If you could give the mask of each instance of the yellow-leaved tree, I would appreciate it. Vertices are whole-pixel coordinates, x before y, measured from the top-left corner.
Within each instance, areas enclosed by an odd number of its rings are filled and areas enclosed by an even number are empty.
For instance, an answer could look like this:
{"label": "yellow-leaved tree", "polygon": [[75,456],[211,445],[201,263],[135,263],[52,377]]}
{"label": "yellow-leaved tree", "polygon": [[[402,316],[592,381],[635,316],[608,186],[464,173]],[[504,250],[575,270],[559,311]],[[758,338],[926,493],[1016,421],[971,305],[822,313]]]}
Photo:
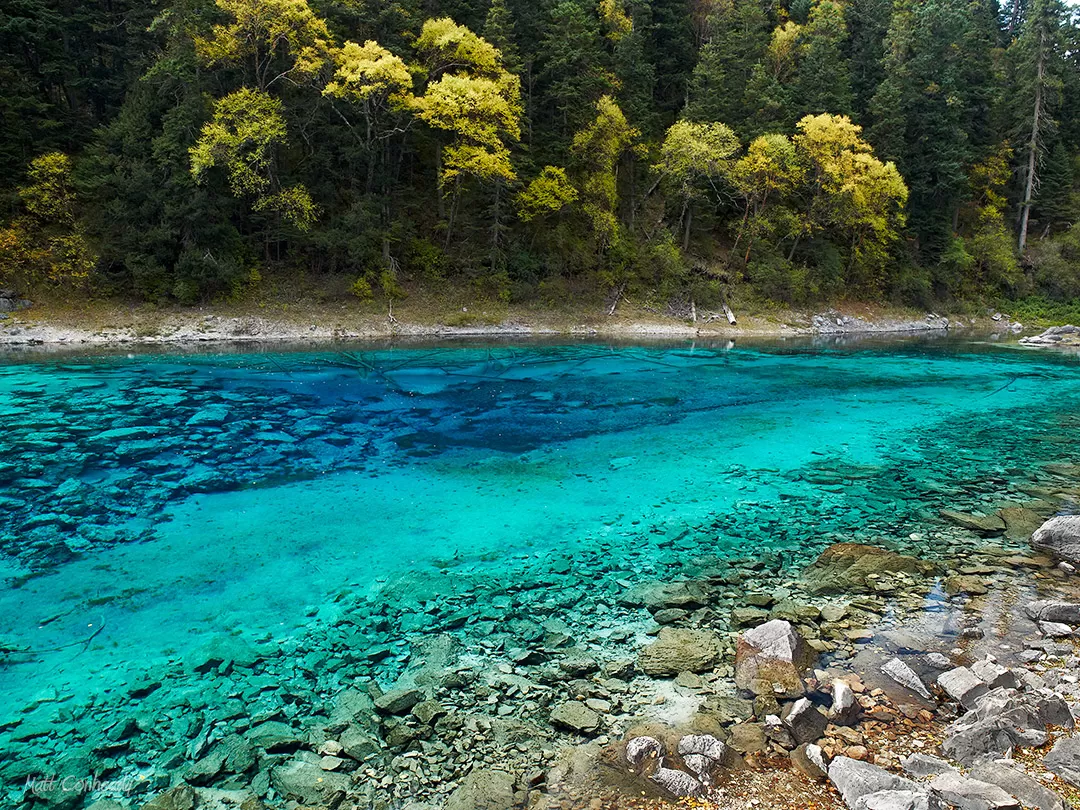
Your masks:
{"label": "yellow-leaved tree", "polygon": [[441,195],[451,195],[451,207],[446,236],[447,245],[451,241],[461,182],[469,178],[494,186],[495,201],[492,231],[492,260],[498,252],[500,205],[504,185],[517,179],[510,158],[510,145],[519,139],[522,110],[519,78],[506,69],[500,51],[477,34],[447,18],[425,21],[416,46],[426,71],[425,90],[415,101],[418,117],[433,128],[447,134],[449,139],[440,152],[439,178]]}
{"label": "yellow-leaved tree", "polygon": [[873,155],[872,148],[861,136],[861,128],[845,116],[822,114],[806,116],[798,122],[794,142],[801,159],[807,167],[808,203],[801,225],[801,234],[812,236],[818,232],[827,232],[837,244],[848,244],[849,283],[862,285],[866,290],[880,287],[888,257],[887,248],[898,236],[906,221],[905,209],[909,191],[894,163],[881,161]]}
{"label": "yellow-leaved tree", "polygon": [[659,174],[659,179],[668,182],[674,189],[682,205],[679,222],[683,232],[682,250],[686,251],[689,247],[694,200],[702,197],[702,184],[709,186],[717,202],[722,194],[721,184],[727,181],[731,173],[733,158],[740,146],[738,138],[729,126],[721,123],[696,123],[680,119],[669,128],[660,149],[660,161],[652,168]]}
{"label": "yellow-leaved tree", "polygon": [[618,162],[639,136],[639,131],[630,125],[618,104],[611,96],[604,95],[596,103],[597,118],[574,136],[572,152],[582,168],[579,192],[582,209],[591,222],[597,242],[598,251],[602,252],[614,242],[619,232],[616,208],[618,201]]}
{"label": "yellow-leaved tree", "polygon": [[315,221],[316,209],[307,189],[301,184],[282,186],[278,170],[277,152],[288,142],[282,101],[268,92],[281,84],[301,85],[313,82],[330,62],[331,37],[325,22],[314,13],[305,0],[214,0],[218,9],[230,19],[227,23],[213,26],[211,37],[195,39],[196,52],[206,66],[233,65],[240,69],[245,78],[245,86],[215,101],[212,120],[202,127],[198,141],[190,150],[192,174],[200,183],[212,167],[224,169],[233,195],[250,199],[254,210],[272,212],[303,231]]}

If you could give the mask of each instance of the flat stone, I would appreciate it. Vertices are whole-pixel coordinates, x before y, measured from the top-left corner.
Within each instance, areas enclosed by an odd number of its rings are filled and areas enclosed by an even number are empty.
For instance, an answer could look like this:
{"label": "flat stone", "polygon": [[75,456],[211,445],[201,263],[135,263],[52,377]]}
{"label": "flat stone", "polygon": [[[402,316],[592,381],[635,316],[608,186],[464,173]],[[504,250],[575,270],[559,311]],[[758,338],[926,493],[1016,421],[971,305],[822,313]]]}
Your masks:
{"label": "flat stone", "polygon": [[601,722],[601,715],[589,708],[583,703],[579,701],[566,701],[555,708],[549,717],[553,725],[583,734],[589,734],[599,729]]}
{"label": "flat stone", "polygon": [[878,766],[839,755],[829,764],[828,775],[830,780],[840,793],[846,805],[853,809],[860,798],[883,791],[903,791],[920,792],[918,786],[912,781],[895,775]]}
{"label": "flat stone", "polygon": [[507,772],[495,769],[479,768],[472,771],[463,778],[457,787],[451,794],[446,804],[446,810],[512,810],[516,807],[514,785],[514,777]]}
{"label": "flat stone", "polygon": [[1012,670],[988,659],[974,663],[971,667],[972,674],[987,685],[990,689],[1003,688],[1017,689],[1021,686],[1019,677]]}
{"label": "flat stone", "polygon": [[309,752],[299,752],[293,759],[272,768],[270,775],[270,781],[276,791],[285,799],[291,798],[308,805],[318,805],[326,803],[334,794],[347,791],[352,780],[346,775],[323,770],[321,757]]}
{"label": "flat stone", "polygon": [[1002,518],[996,515],[986,515],[974,513],[967,513],[949,509],[941,509],[940,513],[943,518],[956,525],[984,535],[1002,534],[1006,528],[1006,523]]}
{"label": "flat stone", "polygon": [[1032,620],[1056,622],[1073,625],[1080,625],[1080,604],[1053,600],[1040,600],[1027,604],[1023,610]]}
{"label": "flat stone", "polygon": [[937,805],[931,805],[928,793],[908,790],[900,791],[889,790],[876,792],[860,798],[854,806],[854,810],[937,810]]}
{"label": "flat stone", "polygon": [[958,773],[957,769],[945,761],[939,758],[919,753],[914,753],[905,757],[901,761],[901,765],[908,774],[917,778],[922,778],[950,772]]}
{"label": "flat stone", "polygon": [[408,713],[415,706],[424,699],[424,693],[414,688],[400,688],[389,691],[374,699],[374,706],[378,711],[386,714],[397,715]]}
{"label": "flat stone", "polygon": [[931,791],[951,806],[967,810],[1021,810],[1021,804],[997,785],[962,776],[954,772],[946,772],[935,777],[929,784]]}
{"label": "flat stone", "polygon": [[952,699],[968,709],[974,708],[976,700],[989,691],[989,686],[966,667],[959,667],[940,674],[936,681],[939,687]]}
{"label": "flat stone", "polygon": [[814,563],[803,572],[802,578],[811,593],[830,593],[873,592],[876,578],[886,575],[899,573],[914,574],[921,573],[926,565],[919,560],[898,554],[892,551],[874,546],[851,543],[833,544],[823,552]]}
{"label": "flat stone", "polygon": [[1044,766],[1057,776],[1076,787],[1080,787],[1080,738],[1073,737],[1059,739],[1052,749],[1044,758]]}
{"label": "flat stone", "polygon": [[1018,768],[1007,763],[1011,761],[996,761],[986,763],[973,769],[970,774],[971,778],[996,785],[1019,800],[1025,805],[1044,810],[1068,810],[1061,797],[1051,791],[1034,778],[1028,775]]}

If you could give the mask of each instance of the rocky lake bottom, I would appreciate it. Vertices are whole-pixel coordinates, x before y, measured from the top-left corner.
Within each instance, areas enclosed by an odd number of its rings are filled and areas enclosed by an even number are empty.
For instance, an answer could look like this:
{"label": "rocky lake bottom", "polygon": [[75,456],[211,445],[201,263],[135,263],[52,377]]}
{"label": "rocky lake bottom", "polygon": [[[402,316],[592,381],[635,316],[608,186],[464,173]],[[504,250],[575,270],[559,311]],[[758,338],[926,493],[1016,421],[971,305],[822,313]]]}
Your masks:
{"label": "rocky lake bottom", "polygon": [[[1074,356],[947,339],[900,343],[640,346],[574,345],[340,347],[296,352],[0,358],[0,805],[74,810],[339,807],[424,809],[641,807],[676,799],[729,807],[1010,807],[1001,797],[972,799],[969,783],[996,784],[986,768],[1023,766],[1065,805],[1079,796],[1066,731],[1078,709],[1080,579],[1059,549],[1032,546],[1031,535],[1052,517],[1080,512],[1080,361]],[[985,730],[992,717],[1026,716],[1021,724]]]}

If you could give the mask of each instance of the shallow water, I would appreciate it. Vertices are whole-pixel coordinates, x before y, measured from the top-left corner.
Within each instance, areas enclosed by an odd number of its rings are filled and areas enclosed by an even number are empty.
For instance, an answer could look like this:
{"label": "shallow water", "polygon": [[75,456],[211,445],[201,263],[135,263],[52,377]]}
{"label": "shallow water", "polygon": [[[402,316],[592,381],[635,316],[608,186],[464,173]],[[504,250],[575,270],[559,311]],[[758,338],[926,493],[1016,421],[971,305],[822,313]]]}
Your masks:
{"label": "shallow water", "polygon": [[[17,358],[0,367],[0,571],[8,583],[0,593],[0,643],[13,652],[0,661],[0,725],[24,732],[31,716],[47,746],[93,739],[116,719],[88,708],[106,705],[131,684],[226,635],[285,649],[316,623],[331,620],[342,594],[374,597],[395,587],[422,610],[433,594],[400,584],[416,574],[438,576],[451,593],[455,571],[483,572],[497,594],[530,562],[633,549],[638,556],[613,578],[663,575],[704,549],[718,558],[779,554],[794,568],[835,539],[872,538],[908,547],[913,531],[925,539],[919,553],[932,553],[939,508],[984,509],[1045,475],[1044,463],[1080,463],[1080,365],[1078,358],[961,342],[912,342],[836,348],[780,344],[760,346],[450,346],[179,356]],[[405,662],[404,640],[371,635],[354,643],[391,646],[374,675],[387,686]],[[479,602],[465,625],[492,620]],[[17,744],[0,732],[0,749],[12,756]]]}

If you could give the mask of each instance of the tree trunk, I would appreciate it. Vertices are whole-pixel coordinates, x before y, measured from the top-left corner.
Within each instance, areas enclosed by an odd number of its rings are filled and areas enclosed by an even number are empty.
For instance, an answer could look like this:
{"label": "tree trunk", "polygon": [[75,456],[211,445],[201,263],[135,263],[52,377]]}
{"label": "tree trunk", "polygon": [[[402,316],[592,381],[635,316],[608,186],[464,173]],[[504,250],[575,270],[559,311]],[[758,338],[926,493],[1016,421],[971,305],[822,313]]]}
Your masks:
{"label": "tree trunk", "polygon": [[1027,172],[1020,224],[1018,244],[1018,251],[1022,254],[1026,246],[1028,225],[1036,181],[1037,158],[1040,122],[1042,111],[1043,82],[1044,78],[1046,53],[1045,30],[1040,35],[1040,44],[1037,60],[1037,70],[1034,107],[1031,134],[1028,145],[1029,149]]}
{"label": "tree trunk", "polygon": [[493,273],[496,271],[498,262],[498,253],[500,226],[500,208],[502,180],[495,180],[495,195],[491,236],[490,257],[490,265]]}
{"label": "tree trunk", "polygon": [[686,212],[684,220],[684,230],[682,244],[682,250],[684,254],[688,251],[689,247],[691,232],[691,227],[693,215],[693,211],[692,206],[688,204],[685,210]]}

